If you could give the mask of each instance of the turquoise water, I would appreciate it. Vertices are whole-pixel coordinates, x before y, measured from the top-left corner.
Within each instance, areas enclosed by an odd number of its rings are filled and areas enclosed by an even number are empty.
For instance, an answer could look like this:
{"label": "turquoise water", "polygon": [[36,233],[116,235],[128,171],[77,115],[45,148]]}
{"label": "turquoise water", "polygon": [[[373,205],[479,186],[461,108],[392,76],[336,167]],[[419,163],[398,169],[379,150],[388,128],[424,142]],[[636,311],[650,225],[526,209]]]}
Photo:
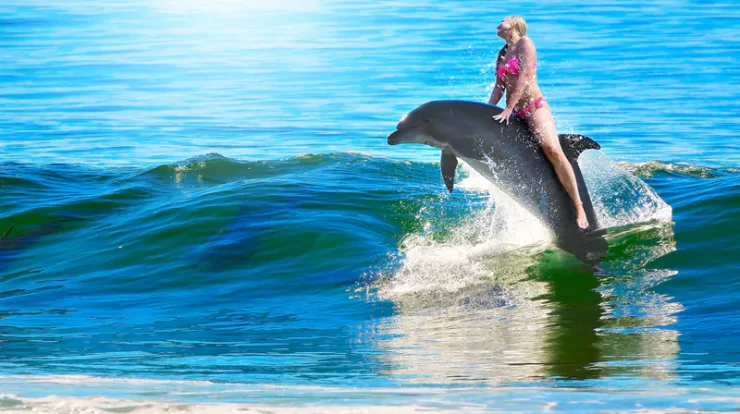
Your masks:
{"label": "turquoise water", "polygon": [[[740,15],[734,3],[597,1],[569,4],[546,1],[500,4],[480,1],[388,2],[316,0],[234,1],[230,0],[61,2],[35,0],[0,4],[0,237],[0,308],[0,410],[48,412],[112,411],[145,412],[218,412],[252,408],[282,412],[353,412],[399,410],[526,411],[739,410],[740,278],[740,155],[737,93],[740,82]],[[461,171],[455,193],[447,194],[439,173],[439,151],[425,146],[388,146],[385,139],[402,115],[425,101],[441,99],[487,100],[494,77],[492,62],[500,46],[494,30],[502,16],[524,14],[538,49],[538,77],[560,130],[594,137],[603,150],[584,153],[580,163],[601,222],[608,226],[609,253],[596,273],[585,271],[578,261],[553,245],[547,230],[470,169]]]}

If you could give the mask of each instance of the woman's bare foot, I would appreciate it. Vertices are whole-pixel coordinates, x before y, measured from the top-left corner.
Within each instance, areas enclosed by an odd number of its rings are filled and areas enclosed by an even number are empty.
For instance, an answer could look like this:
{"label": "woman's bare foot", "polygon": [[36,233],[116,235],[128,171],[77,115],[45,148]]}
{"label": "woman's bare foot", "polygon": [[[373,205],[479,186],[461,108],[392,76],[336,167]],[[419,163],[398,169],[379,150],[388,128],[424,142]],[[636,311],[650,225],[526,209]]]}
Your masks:
{"label": "woman's bare foot", "polygon": [[576,220],[577,224],[580,229],[586,229],[589,225],[588,219],[587,219],[585,211],[582,204],[576,207]]}

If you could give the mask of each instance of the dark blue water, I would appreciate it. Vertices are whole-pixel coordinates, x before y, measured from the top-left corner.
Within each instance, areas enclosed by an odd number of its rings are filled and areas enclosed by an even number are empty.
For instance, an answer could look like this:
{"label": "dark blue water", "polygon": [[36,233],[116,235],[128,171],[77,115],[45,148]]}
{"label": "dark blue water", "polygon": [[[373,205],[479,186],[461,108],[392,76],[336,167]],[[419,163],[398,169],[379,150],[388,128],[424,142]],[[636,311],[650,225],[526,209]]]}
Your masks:
{"label": "dark blue water", "polygon": [[[737,93],[740,82],[739,11],[734,3],[665,2],[495,3],[477,1],[387,2],[316,0],[237,1],[233,0],[61,2],[35,1],[0,3],[0,238],[0,338],[0,409],[7,411],[66,412],[227,412],[249,408],[281,412],[452,411],[533,411],[738,410],[740,362],[740,278],[740,155]],[[494,28],[505,15],[524,15],[538,50],[538,78],[560,130],[594,137],[603,150],[586,152],[579,161],[601,222],[608,226],[609,253],[595,274],[554,245],[546,228],[470,169],[463,168],[455,192],[447,194],[439,174],[439,151],[425,146],[388,146],[385,139],[405,113],[429,99],[487,100],[494,77],[493,61],[500,46]]]}

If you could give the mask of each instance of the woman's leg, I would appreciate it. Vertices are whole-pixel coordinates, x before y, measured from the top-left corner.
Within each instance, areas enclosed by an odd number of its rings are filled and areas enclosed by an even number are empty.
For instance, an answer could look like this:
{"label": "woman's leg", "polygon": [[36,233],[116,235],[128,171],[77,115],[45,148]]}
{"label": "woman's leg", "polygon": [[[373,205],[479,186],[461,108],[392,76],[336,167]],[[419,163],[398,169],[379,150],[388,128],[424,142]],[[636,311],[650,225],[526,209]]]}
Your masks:
{"label": "woman's leg", "polygon": [[587,228],[589,224],[580,197],[573,169],[563,152],[559,141],[552,114],[549,106],[546,102],[542,107],[535,110],[530,115],[528,122],[531,131],[541,144],[543,151],[554,167],[557,176],[560,181],[573,202],[576,210],[576,221],[579,228],[583,229]]}

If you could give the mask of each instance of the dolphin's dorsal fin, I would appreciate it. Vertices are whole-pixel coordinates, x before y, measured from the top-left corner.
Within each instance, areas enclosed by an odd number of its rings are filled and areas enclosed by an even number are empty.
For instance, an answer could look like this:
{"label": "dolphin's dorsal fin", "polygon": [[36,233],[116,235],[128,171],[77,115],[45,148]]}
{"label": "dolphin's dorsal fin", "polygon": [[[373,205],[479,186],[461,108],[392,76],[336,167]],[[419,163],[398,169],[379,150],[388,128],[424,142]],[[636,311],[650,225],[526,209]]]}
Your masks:
{"label": "dolphin's dorsal fin", "polygon": [[441,156],[441,172],[446,186],[449,192],[452,192],[454,185],[454,176],[458,161],[455,155],[448,149],[443,149]]}
{"label": "dolphin's dorsal fin", "polygon": [[560,143],[564,153],[568,159],[577,160],[582,152],[588,149],[601,149],[600,145],[590,138],[579,134],[559,134]]}

